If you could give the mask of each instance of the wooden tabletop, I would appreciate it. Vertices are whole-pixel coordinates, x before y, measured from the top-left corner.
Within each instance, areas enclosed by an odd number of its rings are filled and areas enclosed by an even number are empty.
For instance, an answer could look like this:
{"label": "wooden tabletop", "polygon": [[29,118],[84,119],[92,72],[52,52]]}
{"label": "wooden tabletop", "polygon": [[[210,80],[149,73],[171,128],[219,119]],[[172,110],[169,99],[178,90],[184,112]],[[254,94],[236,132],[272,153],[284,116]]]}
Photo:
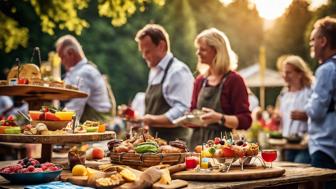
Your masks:
{"label": "wooden tabletop", "polygon": [[[269,188],[287,185],[289,185],[283,188],[290,188],[289,184],[295,188],[299,188],[294,185],[298,185],[312,181],[319,182],[329,180],[336,180],[336,170],[315,168],[308,165],[309,164],[304,164],[285,162],[274,162],[273,166],[277,167],[281,167],[286,170],[284,175],[280,177],[274,178],[262,179],[246,181],[216,182],[207,182],[189,181],[188,180],[189,184],[187,188],[198,189],[217,189],[221,188],[221,189],[225,188],[230,189],[246,189],[257,188],[262,187]],[[316,188],[320,188],[318,185]]]}
{"label": "wooden tabletop", "polygon": [[100,141],[109,140],[115,138],[115,132],[111,131],[107,131],[103,133],[96,132],[90,133],[62,134],[64,135],[35,135],[13,134],[0,134],[0,142],[25,143],[31,143],[52,144],[57,144],[76,143],[94,141]]}
{"label": "wooden tabletop", "polygon": [[12,86],[0,86],[0,95],[9,96],[15,96],[24,98],[26,100],[68,100],[74,98],[83,98],[88,96],[89,95],[85,93],[77,90],[68,89],[66,88],[48,87],[32,85],[16,85]]}
{"label": "wooden tabletop", "polygon": [[[281,167],[285,169],[286,171],[284,175],[280,177],[275,178],[261,179],[245,181],[206,182],[194,181],[188,181],[188,188],[197,189],[217,189],[221,188],[234,189],[248,189],[261,187],[270,188],[281,186],[286,186],[282,188],[289,188],[291,184],[291,186],[300,184],[312,181],[319,182],[323,181],[336,180],[336,170],[315,168],[310,166],[306,164],[302,164],[285,162],[274,162],[273,166]],[[8,183],[4,178],[0,177],[0,188],[23,188],[23,186],[15,186]],[[16,161],[4,161],[0,163],[0,167],[6,166],[18,162]],[[313,188],[310,184],[310,188]]]}

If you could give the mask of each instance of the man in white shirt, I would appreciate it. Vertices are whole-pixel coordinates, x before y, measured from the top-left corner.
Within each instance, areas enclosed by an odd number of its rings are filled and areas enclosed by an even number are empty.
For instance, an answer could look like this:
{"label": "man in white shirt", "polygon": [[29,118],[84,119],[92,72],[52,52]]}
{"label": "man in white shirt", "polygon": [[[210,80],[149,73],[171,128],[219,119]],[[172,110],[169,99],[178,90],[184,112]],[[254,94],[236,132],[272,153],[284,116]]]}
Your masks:
{"label": "man in white shirt", "polygon": [[170,43],[168,34],[163,27],[155,24],[148,24],[138,32],[135,38],[140,52],[145,60],[150,69],[147,89],[145,99],[145,114],[143,117],[144,124],[149,126],[149,131],[153,136],[157,135],[159,137],[169,141],[174,140],[177,138],[187,141],[190,136],[190,130],[187,128],[178,127],[172,124],[172,121],[184,115],[185,112],[189,110],[191,100],[194,78],[189,68],[185,64],[174,57],[170,50]]}
{"label": "man in white shirt", "polygon": [[105,122],[109,122],[112,116],[112,112],[111,97],[109,97],[107,86],[103,77],[94,64],[87,60],[81,46],[75,37],[69,35],[65,35],[58,39],[56,43],[56,50],[67,72],[64,81],[66,84],[70,84],[78,87],[80,91],[82,91],[88,94],[88,97],[84,98],[77,98],[71,100],[65,104],[65,108],[76,111],[77,118],[82,122],[89,120],[101,121]]}

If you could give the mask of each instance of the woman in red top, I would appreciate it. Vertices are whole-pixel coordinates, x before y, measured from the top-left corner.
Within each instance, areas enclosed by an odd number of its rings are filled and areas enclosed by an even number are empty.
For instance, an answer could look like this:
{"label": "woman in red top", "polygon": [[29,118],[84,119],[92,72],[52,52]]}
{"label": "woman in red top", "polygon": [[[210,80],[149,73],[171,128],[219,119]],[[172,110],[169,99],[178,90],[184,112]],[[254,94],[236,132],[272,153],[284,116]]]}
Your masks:
{"label": "woman in red top", "polygon": [[196,109],[201,109],[206,112],[201,118],[204,122],[204,126],[200,126],[194,127],[193,134],[191,138],[191,147],[193,148],[197,145],[204,143],[211,139],[221,136],[221,133],[229,132],[233,129],[248,129],[252,123],[251,113],[249,110],[248,93],[243,78],[236,72],[234,70],[237,66],[237,59],[236,55],[232,50],[228,39],[224,33],[214,28],[213,28],[202,31],[196,38],[195,43],[199,64],[204,64],[208,67],[205,73],[198,76],[195,81],[191,105],[191,110]]}

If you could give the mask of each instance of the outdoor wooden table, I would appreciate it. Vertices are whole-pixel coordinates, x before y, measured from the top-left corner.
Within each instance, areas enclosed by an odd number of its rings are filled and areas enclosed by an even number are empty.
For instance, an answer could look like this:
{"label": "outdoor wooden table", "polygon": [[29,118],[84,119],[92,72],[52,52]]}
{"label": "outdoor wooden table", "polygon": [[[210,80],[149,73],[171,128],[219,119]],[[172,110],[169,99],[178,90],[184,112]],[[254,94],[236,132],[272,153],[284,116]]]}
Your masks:
{"label": "outdoor wooden table", "polygon": [[116,137],[115,132],[111,131],[107,131],[103,133],[78,133],[74,134],[52,135],[35,135],[13,134],[0,134],[0,142],[21,143],[38,143],[42,144],[41,155],[41,162],[45,162],[49,161],[50,162],[52,158],[52,145],[55,144],[61,144],[76,143],[96,141],[101,141],[108,140],[112,139]]}
{"label": "outdoor wooden table", "polygon": [[[192,181],[188,181],[189,185],[185,188],[196,189],[240,189],[265,188],[284,188],[288,189],[301,187],[305,184],[310,183],[309,188],[313,188],[320,189],[324,181],[336,180],[336,170],[316,168],[310,166],[306,164],[302,164],[285,162],[274,162],[273,166],[283,167],[286,171],[283,176],[275,178],[262,179],[245,181],[237,181],[215,182],[208,182]],[[22,188],[25,186],[17,186],[9,184],[4,178],[0,177],[0,188]],[[16,161],[4,161],[0,163],[0,167],[2,167],[18,162]],[[315,182],[316,186],[315,184],[309,182]]]}
{"label": "outdoor wooden table", "polygon": [[284,151],[287,150],[303,150],[308,149],[308,143],[303,141],[303,142],[296,144],[292,144],[287,142],[286,139],[269,139],[268,142],[270,145],[270,146],[275,148],[279,150],[280,152],[280,160],[284,161],[285,160]]}

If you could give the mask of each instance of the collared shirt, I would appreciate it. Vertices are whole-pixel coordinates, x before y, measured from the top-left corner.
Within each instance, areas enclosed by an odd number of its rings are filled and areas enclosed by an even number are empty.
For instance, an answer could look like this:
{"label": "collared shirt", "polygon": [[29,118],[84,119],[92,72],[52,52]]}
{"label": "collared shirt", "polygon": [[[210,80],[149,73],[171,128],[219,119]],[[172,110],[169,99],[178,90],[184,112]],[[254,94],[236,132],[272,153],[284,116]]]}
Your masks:
{"label": "collared shirt", "polygon": [[[167,103],[172,107],[164,115],[171,121],[177,118],[182,116],[185,112],[189,110],[191,99],[193,86],[194,78],[189,68],[183,63],[175,58],[173,63],[167,73],[165,80],[163,84],[163,95]],[[149,76],[148,85],[152,85],[160,83],[163,77],[165,69],[169,61],[173,57],[173,53],[167,53],[163,59],[159,63],[156,67],[150,69]]]}
{"label": "collared shirt", "polygon": [[93,65],[89,64],[87,59],[84,58],[67,72],[64,81],[66,84],[70,84],[78,87],[80,91],[87,93],[89,97],[83,98],[77,98],[73,99],[66,103],[65,108],[76,111],[77,117],[80,118],[84,110],[86,103],[97,111],[100,112],[109,112],[111,108],[111,104],[109,98],[107,88],[104,79],[98,70]]}
{"label": "collared shirt", "polygon": [[[326,62],[319,66],[316,72],[316,82],[313,86],[313,92],[305,108],[306,111],[310,119],[308,123],[309,141],[309,150],[311,154],[319,150],[327,154],[331,157],[336,161],[336,111],[328,112],[329,105],[332,98],[336,101],[336,64],[330,59],[326,61]],[[336,56],[332,57],[336,59]]]}

